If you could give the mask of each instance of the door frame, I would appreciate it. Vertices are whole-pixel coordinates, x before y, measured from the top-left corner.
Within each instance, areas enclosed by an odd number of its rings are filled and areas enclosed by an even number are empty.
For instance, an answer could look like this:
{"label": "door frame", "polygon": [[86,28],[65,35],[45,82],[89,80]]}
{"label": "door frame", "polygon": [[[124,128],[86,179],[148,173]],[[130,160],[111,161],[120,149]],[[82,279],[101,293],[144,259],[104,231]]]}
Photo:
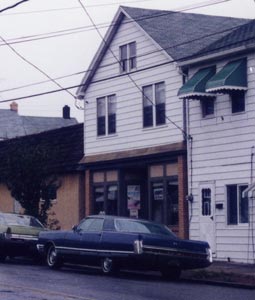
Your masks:
{"label": "door frame", "polygon": [[[216,236],[215,215],[215,183],[213,182],[204,182],[199,184],[199,226],[199,234],[200,238],[204,239],[202,232],[203,225],[207,224],[212,226],[211,230],[212,234],[208,240],[210,246],[214,255],[216,254]],[[210,215],[203,216],[202,213],[202,190],[205,189],[210,189],[211,191],[211,200],[210,211]],[[208,222],[210,218],[211,222]]]}

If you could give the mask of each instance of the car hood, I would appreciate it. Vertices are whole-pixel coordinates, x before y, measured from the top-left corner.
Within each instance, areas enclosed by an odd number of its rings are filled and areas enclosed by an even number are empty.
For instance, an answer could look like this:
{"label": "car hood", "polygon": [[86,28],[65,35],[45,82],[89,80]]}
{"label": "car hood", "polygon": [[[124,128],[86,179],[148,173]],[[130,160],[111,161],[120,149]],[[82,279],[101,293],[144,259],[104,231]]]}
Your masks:
{"label": "car hood", "polygon": [[11,229],[11,233],[14,234],[31,235],[37,236],[39,233],[40,232],[46,230],[45,228],[34,227],[30,226],[26,226],[10,225],[9,226],[5,225],[0,227],[0,233],[6,232],[7,228],[9,228]]}

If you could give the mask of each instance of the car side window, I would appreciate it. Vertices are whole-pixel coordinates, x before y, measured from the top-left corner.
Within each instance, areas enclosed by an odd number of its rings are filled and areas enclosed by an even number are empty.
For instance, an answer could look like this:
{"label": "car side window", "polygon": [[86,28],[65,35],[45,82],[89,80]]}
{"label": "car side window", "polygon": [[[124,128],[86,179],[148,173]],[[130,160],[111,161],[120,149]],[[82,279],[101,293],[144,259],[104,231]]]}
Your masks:
{"label": "car side window", "polygon": [[85,232],[102,231],[103,227],[104,219],[102,218],[89,218],[87,219],[86,219],[82,222],[79,225],[77,229],[80,231]]}

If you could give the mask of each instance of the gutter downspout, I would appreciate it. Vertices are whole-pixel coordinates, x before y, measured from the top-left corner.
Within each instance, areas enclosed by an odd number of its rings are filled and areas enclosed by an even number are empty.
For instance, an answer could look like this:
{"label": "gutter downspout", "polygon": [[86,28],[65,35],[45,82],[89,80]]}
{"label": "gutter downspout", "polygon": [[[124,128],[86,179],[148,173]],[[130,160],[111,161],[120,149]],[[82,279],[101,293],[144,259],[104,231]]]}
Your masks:
{"label": "gutter downspout", "polygon": [[[189,99],[184,98],[183,101],[183,126],[185,134],[184,135],[184,139],[186,143],[187,149],[187,176],[188,194],[185,199],[189,202],[189,225],[190,225],[192,218],[192,210],[193,212],[192,205],[193,201],[192,188],[192,175],[193,177],[192,170],[192,146],[193,140],[191,135],[190,134],[190,128],[189,107]],[[179,70],[183,77],[183,85],[186,83],[189,78],[188,74],[189,72],[188,68],[180,67]]]}

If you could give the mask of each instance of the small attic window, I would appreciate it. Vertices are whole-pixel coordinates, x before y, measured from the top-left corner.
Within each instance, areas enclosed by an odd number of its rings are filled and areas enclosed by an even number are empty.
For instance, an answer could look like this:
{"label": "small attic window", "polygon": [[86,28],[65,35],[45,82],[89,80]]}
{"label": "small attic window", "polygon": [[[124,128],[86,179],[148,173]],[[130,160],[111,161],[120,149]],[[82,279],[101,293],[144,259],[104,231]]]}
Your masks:
{"label": "small attic window", "polygon": [[123,73],[131,71],[134,69],[136,69],[137,62],[136,61],[136,42],[133,42],[120,46],[120,52],[119,50],[120,56],[120,72]]}

